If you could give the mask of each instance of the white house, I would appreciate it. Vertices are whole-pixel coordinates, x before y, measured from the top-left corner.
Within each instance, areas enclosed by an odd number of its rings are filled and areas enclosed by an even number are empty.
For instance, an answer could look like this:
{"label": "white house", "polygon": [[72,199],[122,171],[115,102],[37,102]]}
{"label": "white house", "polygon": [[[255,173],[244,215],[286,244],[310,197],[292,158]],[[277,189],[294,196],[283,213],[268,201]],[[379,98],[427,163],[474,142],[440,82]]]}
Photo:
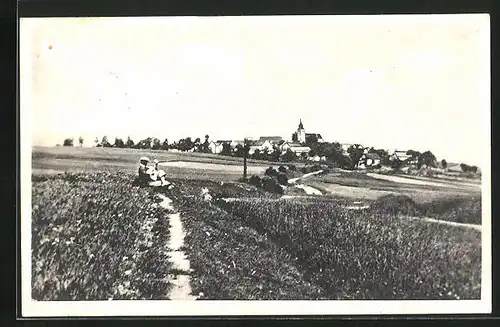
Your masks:
{"label": "white house", "polygon": [[211,141],[208,146],[211,152],[215,154],[221,153],[223,148],[223,143]]}
{"label": "white house", "polygon": [[381,164],[381,159],[379,155],[375,153],[365,153],[360,159],[360,164],[364,165],[366,167],[371,167],[376,166]]}
{"label": "white house", "polygon": [[255,141],[250,143],[249,152],[250,156],[251,155],[257,150],[261,151],[259,152],[264,152],[267,150],[268,152],[272,152],[273,151],[273,147],[272,143],[268,140],[266,140],[262,141],[260,140],[255,142]]}
{"label": "white house", "polygon": [[342,152],[345,156],[348,152],[346,151],[354,144],[347,143],[343,143],[341,144]]}
{"label": "white house", "polygon": [[308,160],[315,162],[326,161],[326,157],[325,156],[321,156],[321,158],[319,155],[315,155],[317,156],[309,157]]}
{"label": "white house", "polygon": [[411,156],[407,154],[407,151],[394,150],[394,151],[390,158],[392,160],[396,160],[396,159],[404,162],[411,158]]}
{"label": "white house", "polygon": [[287,152],[289,150],[293,151],[296,155],[301,155],[304,153],[309,154],[311,148],[306,146],[303,146],[298,143],[284,142],[279,148],[282,153],[283,154]]}

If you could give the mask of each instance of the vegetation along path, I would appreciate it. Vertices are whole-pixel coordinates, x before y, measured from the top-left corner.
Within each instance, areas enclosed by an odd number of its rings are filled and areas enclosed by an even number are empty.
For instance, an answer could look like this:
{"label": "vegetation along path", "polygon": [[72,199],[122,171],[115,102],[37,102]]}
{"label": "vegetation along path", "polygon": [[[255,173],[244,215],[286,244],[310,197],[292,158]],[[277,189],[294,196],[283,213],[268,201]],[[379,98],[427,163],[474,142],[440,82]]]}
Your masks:
{"label": "vegetation along path", "polygon": [[[184,233],[179,213],[173,213],[169,215],[170,223],[170,234],[169,247],[171,251],[169,253],[171,263],[175,272],[171,282],[173,285],[169,295],[169,299],[174,300],[196,300],[196,296],[193,296],[190,284],[190,278],[189,274],[191,273],[190,263],[185,254],[181,249],[184,242]],[[175,211],[172,205],[172,200],[162,194],[158,194],[163,201],[159,204],[164,208],[173,211]]]}

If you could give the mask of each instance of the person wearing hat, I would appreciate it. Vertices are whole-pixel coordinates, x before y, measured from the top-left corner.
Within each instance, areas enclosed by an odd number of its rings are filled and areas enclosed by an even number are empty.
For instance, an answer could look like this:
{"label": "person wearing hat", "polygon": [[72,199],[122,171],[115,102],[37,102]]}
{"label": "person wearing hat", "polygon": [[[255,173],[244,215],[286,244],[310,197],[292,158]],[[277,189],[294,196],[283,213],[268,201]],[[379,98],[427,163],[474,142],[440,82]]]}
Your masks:
{"label": "person wearing hat", "polygon": [[140,165],[138,169],[139,180],[142,182],[150,182],[151,180],[150,170],[149,170],[147,166],[149,162],[149,158],[147,157],[141,157],[139,161],[140,161]]}
{"label": "person wearing hat", "polygon": [[154,159],[154,168],[147,166],[149,162],[149,158],[145,157],[140,157],[140,165],[138,171],[140,181],[147,184],[154,185],[150,183],[153,182],[161,181],[160,185],[165,186],[172,187],[174,186],[164,179],[166,174],[163,170],[159,170],[158,167],[159,161]]}

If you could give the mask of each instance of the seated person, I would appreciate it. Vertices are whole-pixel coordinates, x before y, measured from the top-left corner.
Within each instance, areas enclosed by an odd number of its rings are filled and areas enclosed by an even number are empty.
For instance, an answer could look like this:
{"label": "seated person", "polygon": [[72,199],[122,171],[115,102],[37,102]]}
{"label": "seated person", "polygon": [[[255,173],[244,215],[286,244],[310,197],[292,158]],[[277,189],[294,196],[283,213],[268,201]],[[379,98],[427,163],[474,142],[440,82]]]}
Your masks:
{"label": "seated person", "polygon": [[150,169],[147,166],[149,162],[149,158],[145,157],[141,157],[140,160],[140,165],[138,169],[138,174],[140,183],[141,182],[147,182],[151,181]]}
{"label": "seated person", "polygon": [[151,182],[161,181],[161,185],[170,185],[170,183],[165,180],[165,175],[166,175],[164,171],[158,169],[158,160],[154,160],[154,167],[148,167],[149,158],[145,157],[140,157],[140,165],[138,170],[139,180],[142,183],[146,183],[151,185]]}

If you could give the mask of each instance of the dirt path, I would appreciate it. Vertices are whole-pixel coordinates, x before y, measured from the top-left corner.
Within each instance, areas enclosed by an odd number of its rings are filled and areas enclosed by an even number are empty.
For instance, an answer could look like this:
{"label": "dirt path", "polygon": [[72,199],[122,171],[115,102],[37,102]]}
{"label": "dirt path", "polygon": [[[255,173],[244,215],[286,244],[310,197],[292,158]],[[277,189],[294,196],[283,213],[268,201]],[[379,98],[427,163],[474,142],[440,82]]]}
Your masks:
{"label": "dirt path", "polygon": [[302,189],[307,193],[305,194],[312,195],[322,195],[322,192],[317,189],[310,186],[299,184],[301,185],[296,185],[295,187]]}
{"label": "dirt path", "polygon": [[287,181],[291,184],[293,184],[297,182],[297,181],[307,177],[315,175],[323,172],[323,170],[318,170],[320,171],[310,172],[312,173],[307,173],[299,177],[290,179]]}
{"label": "dirt path", "polygon": [[434,218],[422,217],[417,217],[403,216],[401,217],[413,220],[419,220],[433,223],[442,224],[450,226],[461,227],[468,228],[476,230],[480,232],[482,231],[482,226],[480,225],[472,224],[460,223],[442,220],[432,219]]}
{"label": "dirt path", "polygon": [[403,177],[390,175],[386,175],[374,173],[367,173],[366,175],[373,178],[390,181],[398,183],[418,185],[434,186],[448,188],[455,188],[459,189],[468,188],[475,187],[473,186],[466,186],[454,185],[449,183],[437,182],[426,180],[421,180]]}
{"label": "dirt path", "polygon": [[[184,233],[179,213],[174,213],[169,215],[170,223],[170,234],[169,247],[171,251],[169,253],[171,263],[173,268],[177,273],[172,277],[171,282],[173,286],[168,297],[172,300],[195,300],[197,296],[193,296],[190,284],[190,274],[191,272],[190,263],[184,252],[180,250],[183,245],[185,233]],[[160,204],[163,208],[174,211],[172,204],[172,200],[161,194],[159,194],[162,200]]]}

